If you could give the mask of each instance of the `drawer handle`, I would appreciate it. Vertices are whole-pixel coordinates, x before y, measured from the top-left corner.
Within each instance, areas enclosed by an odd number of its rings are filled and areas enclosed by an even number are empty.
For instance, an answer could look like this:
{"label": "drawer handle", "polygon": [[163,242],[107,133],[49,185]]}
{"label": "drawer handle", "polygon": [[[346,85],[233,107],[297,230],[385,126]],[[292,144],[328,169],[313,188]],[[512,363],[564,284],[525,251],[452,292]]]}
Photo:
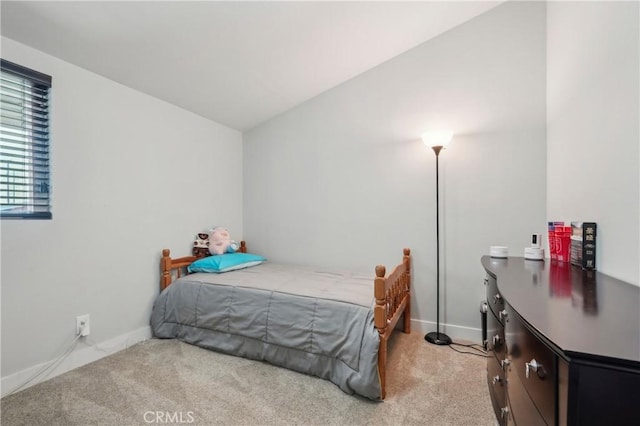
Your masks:
{"label": "drawer handle", "polygon": [[498,292],[493,298],[493,302],[494,304],[498,303],[502,299],[500,294]]}
{"label": "drawer handle", "polygon": [[500,335],[494,335],[492,341],[493,339],[493,345],[494,347],[500,344]]}
{"label": "drawer handle", "polygon": [[505,368],[508,367],[511,363],[509,359],[503,359],[501,362],[501,364],[503,371],[507,369]]}
{"label": "drawer handle", "polygon": [[502,408],[501,409],[501,418],[505,418],[506,415],[507,417],[510,411],[508,407],[504,407]]}
{"label": "drawer handle", "polygon": [[496,384],[501,382],[501,379],[499,375],[496,375],[496,376],[492,378],[492,381],[493,385],[497,385]]}
{"label": "drawer handle", "polygon": [[530,375],[530,371],[532,370],[537,373],[538,377],[544,380],[545,374],[546,376],[545,371],[542,364],[538,363],[535,359],[533,359],[529,362],[525,363],[525,374],[527,379],[528,379]]}
{"label": "drawer handle", "polygon": [[499,312],[500,321],[501,320],[506,319],[508,316],[508,312],[505,310],[503,310]]}

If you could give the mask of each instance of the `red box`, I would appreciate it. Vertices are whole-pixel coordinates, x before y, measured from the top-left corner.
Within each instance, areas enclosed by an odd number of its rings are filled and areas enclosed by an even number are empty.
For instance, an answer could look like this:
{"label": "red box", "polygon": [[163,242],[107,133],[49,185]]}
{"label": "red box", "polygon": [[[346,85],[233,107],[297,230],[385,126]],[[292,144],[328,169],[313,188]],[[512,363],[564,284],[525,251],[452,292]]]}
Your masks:
{"label": "red box", "polygon": [[555,221],[553,222],[548,222],[548,235],[549,251],[549,255],[551,260],[558,260],[558,255],[560,252],[560,240],[559,238],[561,233],[559,228],[564,227],[564,222]]}
{"label": "red box", "polygon": [[570,262],[571,242],[571,226],[560,226],[555,228],[555,236],[557,243],[557,260],[561,262]]}

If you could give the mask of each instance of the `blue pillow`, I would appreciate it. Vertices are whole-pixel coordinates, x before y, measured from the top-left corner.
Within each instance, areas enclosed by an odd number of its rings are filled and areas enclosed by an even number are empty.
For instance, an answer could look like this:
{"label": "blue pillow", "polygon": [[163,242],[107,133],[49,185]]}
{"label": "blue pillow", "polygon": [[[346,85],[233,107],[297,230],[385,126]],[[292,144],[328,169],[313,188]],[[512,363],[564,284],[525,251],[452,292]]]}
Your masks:
{"label": "blue pillow", "polygon": [[243,253],[229,253],[210,256],[196,260],[187,268],[189,273],[198,272],[206,272],[221,273],[253,266],[263,263],[266,259],[258,255]]}

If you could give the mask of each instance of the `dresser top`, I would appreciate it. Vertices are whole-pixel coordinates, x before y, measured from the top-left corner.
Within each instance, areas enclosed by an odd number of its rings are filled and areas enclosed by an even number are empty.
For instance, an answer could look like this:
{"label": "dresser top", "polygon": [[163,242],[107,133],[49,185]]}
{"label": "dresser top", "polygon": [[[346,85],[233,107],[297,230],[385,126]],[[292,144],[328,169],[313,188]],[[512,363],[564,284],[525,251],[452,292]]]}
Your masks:
{"label": "dresser top", "polygon": [[579,267],[556,261],[530,261],[518,256],[500,259],[483,256],[481,262],[486,271],[497,279],[498,288],[504,298],[533,329],[544,336],[569,356],[589,356],[613,358],[630,361],[640,362],[640,287],[616,279],[596,271],[584,271]]}

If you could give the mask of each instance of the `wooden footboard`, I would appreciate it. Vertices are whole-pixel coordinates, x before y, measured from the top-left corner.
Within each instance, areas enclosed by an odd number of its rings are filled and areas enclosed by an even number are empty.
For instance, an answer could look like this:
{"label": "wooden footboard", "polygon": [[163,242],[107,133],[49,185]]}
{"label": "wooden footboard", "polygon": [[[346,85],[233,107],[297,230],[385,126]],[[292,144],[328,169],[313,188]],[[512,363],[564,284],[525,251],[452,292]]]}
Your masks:
{"label": "wooden footboard", "polygon": [[[387,347],[388,341],[400,318],[404,314],[403,332],[410,333],[411,256],[410,249],[406,248],[403,251],[403,261],[385,278],[386,268],[380,265],[375,267],[374,294],[375,298],[374,317],[374,324],[380,336],[380,340],[378,356],[378,370],[381,387],[381,400],[386,397],[386,373]],[[170,250],[165,248],[162,252],[161,267],[161,286],[163,290],[171,284],[174,275],[178,278],[182,276],[189,265],[197,259],[194,255],[174,259],[170,258]],[[245,241],[242,241],[238,252],[247,253]]]}
{"label": "wooden footboard", "polygon": [[384,399],[386,395],[386,373],[387,347],[388,341],[400,317],[404,314],[403,332],[410,333],[410,318],[411,262],[410,249],[406,248],[403,251],[403,262],[394,269],[389,276],[385,277],[386,270],[384,266],[378,265],[375,270],[376,274],[374,291],[376,303],[374,310],[374,324],[380,335],[380,343],[378,357],[378,369],[381,386],[381,398]]}

